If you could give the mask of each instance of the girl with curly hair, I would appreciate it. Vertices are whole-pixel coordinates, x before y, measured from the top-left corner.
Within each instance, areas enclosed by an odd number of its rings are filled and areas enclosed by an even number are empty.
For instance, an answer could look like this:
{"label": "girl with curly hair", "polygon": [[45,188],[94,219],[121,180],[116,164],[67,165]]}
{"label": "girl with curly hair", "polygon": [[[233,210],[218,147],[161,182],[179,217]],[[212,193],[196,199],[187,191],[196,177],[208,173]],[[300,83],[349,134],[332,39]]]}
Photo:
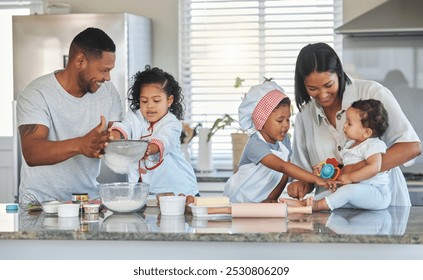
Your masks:
{"label": "girl with curly hair", "polygon": [[148,148],[146,154],[139,162],[137,166],[130,167],[128,178],[129,182],[141,181],[150,184],[150,192],[157,194],[164,192],[172,192],[176,194],[197,195],[198,189],[195,174],[191,165],[185,158],[180,148],[180,138],[182,130],[183,109],[183,97],[181,87],[172,75],[156,67],[147,66],[144,71],[136,73],[133,77],[133,83],[129,91],[130,109],[122,122],[113,123],[112,134],[113,139],[145,139],[149,141]]}

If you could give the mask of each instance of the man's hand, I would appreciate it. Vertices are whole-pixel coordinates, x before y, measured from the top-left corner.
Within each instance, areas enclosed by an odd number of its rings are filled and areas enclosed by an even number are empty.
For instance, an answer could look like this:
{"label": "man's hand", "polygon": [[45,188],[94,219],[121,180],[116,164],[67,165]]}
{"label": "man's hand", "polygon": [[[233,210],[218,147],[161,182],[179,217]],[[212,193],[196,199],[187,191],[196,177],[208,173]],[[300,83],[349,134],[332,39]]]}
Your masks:
{"label": "man's hand", "polygon": [[87,157],[92,158],[101,158],[103,149],[108,145],[108,141],[110,140],[110,136],[111,130],[107,129],[106,119],[102,114],[100,124],[89,132],[84,136],[82,137],[81,146],[81,154]]}

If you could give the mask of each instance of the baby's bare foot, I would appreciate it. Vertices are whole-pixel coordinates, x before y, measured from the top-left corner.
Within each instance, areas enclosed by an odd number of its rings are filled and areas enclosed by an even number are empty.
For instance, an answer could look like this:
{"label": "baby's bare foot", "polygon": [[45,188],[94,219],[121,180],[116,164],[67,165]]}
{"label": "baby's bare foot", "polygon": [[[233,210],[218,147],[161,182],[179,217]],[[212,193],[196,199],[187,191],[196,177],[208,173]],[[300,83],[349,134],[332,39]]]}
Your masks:
{"label": "baby's bare foot", "polygon": [[306,200],[306,206],[312,206],[313,208],[314,204],[314,198],[312,197],[308,197]]}
{"label": "baby's bare foot", "polygon": [[297,207],[306,206],[306,201],[301,201],[294,199],[282,198],[278,200],[280,201],[279,202],[287,204],[288,206],[292,206]]}
{"label": "baby's bare foot", "polygon": [[311,206],[312,210],[312,211],[316,211],[318,210],[317,207],[317,201],[314,201],[314,197],[310,196],[312,197],[308,197],[306,200],[306,206]]}

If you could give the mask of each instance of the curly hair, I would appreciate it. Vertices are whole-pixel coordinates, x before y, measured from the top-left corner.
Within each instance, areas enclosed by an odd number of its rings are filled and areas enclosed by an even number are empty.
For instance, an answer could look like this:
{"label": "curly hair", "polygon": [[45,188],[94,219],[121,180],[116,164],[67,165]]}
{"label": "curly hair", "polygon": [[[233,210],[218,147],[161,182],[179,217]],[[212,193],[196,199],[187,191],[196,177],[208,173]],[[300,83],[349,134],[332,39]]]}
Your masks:
{"label": "curly hair", "polygon": [[132,78],[133,82],[132,86],[128,89],[128,99],[130,103],[130,109],[134,112],[140,109],[140,99],[141,89],[145,86],[149,84],[158,84],[162,85],[163,89],[168,97],[173,95],[174,99],[169,109],[169,111],[175,115],[177,119],[182,120],[184,115],[184,109],[183,100],[182,89],[178,83],[173,76],[159,68],[156,67],[152,68],[147,64],[144,71],[136,73]]}
{"label": "curly hair", "polygon": [[373,99],[369,99],[365,100],[359,100],[352,103],[351,107],[357,109],[359,112],[362,124],[364,127],[372,129],[373,132],[372,137],[381,137],[387,130],[389,125],[389,121],[388,114],[381,101]]}
{"label": "curly hair", "polygon": [[98,28],[89,27],[78,34],[72,41],[70,46],[69,55],[70,58],[74,56],[77,52],[83,52],[87,56],[91,56],[97,58],[101,58],[104,51],[109,52],[116,53],[116,47],[112,39],[102,30]]}

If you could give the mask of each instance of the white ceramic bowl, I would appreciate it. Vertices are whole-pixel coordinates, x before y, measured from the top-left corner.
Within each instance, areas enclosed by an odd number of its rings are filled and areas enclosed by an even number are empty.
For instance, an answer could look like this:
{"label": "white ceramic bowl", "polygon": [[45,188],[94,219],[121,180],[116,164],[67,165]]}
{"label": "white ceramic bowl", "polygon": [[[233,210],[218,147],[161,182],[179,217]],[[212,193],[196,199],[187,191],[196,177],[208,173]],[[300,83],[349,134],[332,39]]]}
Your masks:
{"label": "white ceramic bowl", "polygon": [[120,182],[116,183],[100,184],[99,189],[100,197],[103,204],[106,208],[116,213],[132,213],[137,211],[144,207],[146,203],[147,199],[149,193],[150,185],[145,183],[137,183]]}
{"label": "white ceramic bowl", "polygon": [[79,215],[80,208],[80,204],[62,204],[58,205],[58,216],[61,217],[65,218],[72,217],[78,217]]}
{"label": "white ceramic bowl", "polygon": [[185,207],[186,197],[184,196],[162,196],[160,197],[159,198],[159,202],[161,215],[183,215],[185,211]]}
{"label": "white ceramic bowl", "polygon": [[56,201],[47,201],[42,203],[42,207],[43,211],[47,214],[57,214],[58,212],[58,206],[63,203]]}

